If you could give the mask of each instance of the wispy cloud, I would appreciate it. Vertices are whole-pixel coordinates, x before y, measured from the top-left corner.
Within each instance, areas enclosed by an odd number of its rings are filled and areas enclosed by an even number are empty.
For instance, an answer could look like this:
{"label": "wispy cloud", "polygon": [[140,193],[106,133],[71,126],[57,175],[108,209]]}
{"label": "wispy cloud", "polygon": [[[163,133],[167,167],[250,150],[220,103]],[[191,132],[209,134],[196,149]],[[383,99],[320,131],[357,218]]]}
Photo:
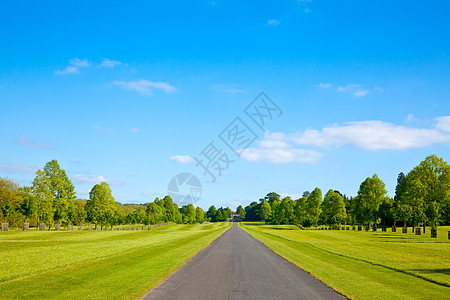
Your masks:
{"label": "wispy cloud", "polygon": [[96,125],[91,127],[96,131],[110,134],[111,134],[115,132],[116,131],[112,128],[104,128],[100,126]]}
{"label": "wispy cloud", "polygon": [[130,128],[129,131],[133,133],[137,133],[140,132],[140,129],[136,128]]}
{"label": "wispy cloud", "polygon": [[171,156],[170,159],[179,163],[186,164],[192,163],[196,160],[190,156],[186,155],[173,155],[175,156]]}
{"label": "wispy cloud", "polygon": [[91,175],[81,174],[75,174],[73,177],[74,182],[79,183],[88,183],[95,184],[103,182],[106,182],[111,185],[122,185],[125,184],[121,181],[114,179],[110,178],[106,178],[102,176]]}
{"label": "wispy cloud", "polygon": [[214,84],[212,88],[217,91],[225,93],[234,94],[241,93],[245,92],[236,84]]}
{"label": "wispy cloud", "polygon": [[294,200],[301,198],[302,195],[301,195],[297,193],[292,194],[286,193],[282,193],[281,195],[280,193],[280,198],[282,199],[286,197],[289,197]]}
{"label": "wispy cloud", "polygon": [[267,21],[267,24],[270,26],[278,26],[280,23],[281,22],[276,19],[271,19]]}
{"label": "wispy cloud", "polygon": [[283,143],[306,146],[325,147],[323,148],[338,147],[349,145],[358,148],[368,150],[400,150],[425,147],[434,144],[450,143],[450,124],[449,117],[436,118],[437,122],[434,128],[418,128],[406,126],[380,121],[370,121],[348,122],[341,125],[337,124],[324,127],[320,130],[308,129],[304,131],[291,134],[280,133],[280,132],[266,135],[265,139],[259,145]]}
{"label": "wispy cloud", "polygon": [[266,161],[272,163],[278,164],[291,163],[314,163],[318,162],[323,155],[322,153],[312,150],[301,149],[287,148],[275,148],[269,149],[253,148],[249,148],[242,152],[241,157],[246,160],[254,162]]}
{"label": "wispy cloud", "polygon": [[135,91],[140,93],[144,95],[152,95],[152,91],[153,89],[162,90],[166,92],[167,93],[175,92],[177,89],[169,84],[165,82],[156,82],[145,80],[139,80],[137,81],[131,81],[127,82],[123,81],[113,81],[112,84],[120,87],[124,89]]}
{"label": "wispy cloud", "polygon": [[17,164],[4,163],[0,164],[0,170],[5,171],[9,173],[21,172],[22,173],[34,173],[39,169],[38,167],[22,164]]}
{"label": "wispy cloud", "polygon": [[34,140],[30,137],[25,135],[17,135],[16,138],[19,142],[26,146],[34,148],[43,149],[47,149],[52,148],[53,144],[54,143],[50,143],[38,142]]}
{"label": "wispy cloud", "polygon": [[436,128],[443,131],[448,132],[450,133],[450,116],[442,116],[444,117],[439,117],[435,119],[437,121]]}
{"label": "wispy cloud", "polygon": [[370,90],[362,87],[361,85],[357,84],[348,84],[344,86],[340,86],[335,90],[338,92],[345,93],[349,93],[358,98],[365,96],[370,92]]}
{"label": "wispy cloud", "polygon": [[329,83],[320,83],[319,86],[320,88],[327,89],[331,87],[331,84]]}
{"label": "wispy cloud", "polygon": [[87,59],[83,59],[75,58],[69,61],[69,66],[62,70],[56,70],[55,73],[57,75],[61,75],[78,74],[79,72],[79,68],[85,68],[90,66],[90,65]]}
{"label": "wispy cloud", "polygon": [[112,60],[107,58],[102,58],[102,61],[100,67],[109,68],[111,69],[122,64],[122,62],[116,60]]}
{"label": "wispy cloud", "polygon": [[89,67],[90,65],[90,64],[87,59],[83,59],[75,58],[71,60],[70,59],[70,64],[76,67],[81,68]]}
{"label": "wispy cloud", "polygon": [[55,73],[57,75],[65,75],[74,74],[78,74],[79,72],[78,68],[77,68],[73,66],[67,66],[65,69],[61,70],[56,70]]}

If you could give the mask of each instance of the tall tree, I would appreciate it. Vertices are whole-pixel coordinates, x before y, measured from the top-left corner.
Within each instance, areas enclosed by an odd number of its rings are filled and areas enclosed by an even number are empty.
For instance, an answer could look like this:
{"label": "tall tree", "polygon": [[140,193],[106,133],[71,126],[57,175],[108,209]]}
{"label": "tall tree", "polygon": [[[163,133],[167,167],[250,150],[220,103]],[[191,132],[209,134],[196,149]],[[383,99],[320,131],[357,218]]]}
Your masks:
{"label": "tall tree", "polygon": [[309,197],[304,196],[296,200],[296,201],[294,209],[294,222],[295,222],[304,226],[307,219],[307,214],[306,210],[307,204],[307,198]]}
{"label": "tall tree", "polygon": [[239,216],[243,219],[245,219],[245,211],[243,207],[241,206],[243,205],[239,205],[236,210],[236,213],[241,215]]}
{"label": "tall tree", "polygon": [[209,221],[214,222],[218,221],[217,220],[216,216],[217,212],[217,211],[214,205],[211,205],[207,212],[207,214],[206,214]]}
{"label": "tall tree", "polygon": [[322,214],[324,223],[329,225],[338,224],[345,222],[347,215],[344,200],[341,194],[334,191],[330,189],[325,196],[321,205],[322,210]]}
{"label": "tall tree", "polygon": [[163,221],[164,216],[164,212],[162,207],[154,202],[153,202],[148,205],[146,211],[149,225],[150,224],[157,224]]}
{"label": "tall tree", "polygon": [[109,184],[105,182],[101,182],[100,184],[96,184],[91,190],[89,194],[89,199],[86,203],[85,207],[87,214],[89,220],[97,226],[99,223],[102,229],[105,224],[109,224],[113,215],[114,215],[116,208],[116,204]]}
{"label": "tall tree", "polygon": [[267,222],[271,221],[272,215],[272,210],[270,204],[265,200],[262,201],[259,212],[259,215],[262,221]]}
{"label": "tall tree", "polygon": [[321,191],[317,186],[311,193],[309,197],[308,198],[306,207],[307,217],[308,219],[307,226],[317,226],[319,218],[321,211],[320,207],[322,200],[322,193]]}
{"label": "tall tree", "polygon": [[58,222],[66,223],[70,223],[69,215],[70,211],[74,209],[74,200],[76,199],[74,186],[68,177],[66,173],[60,166],[56,159],[46,163],[44,167],[45,175],[49,178],[50,184],[50,189],[53,196],[53,200],[54,220]]}
{"label": "tall tree", "polygon": [[205,221],[205,214],[202,208],[198,206],[197,205],[196,212],[196,222],[201,224],[202,223]]}
{"label": "tall tree", "polygon": [[51,184],[50,179],[46,176],[44,171],[38,170],[32,184],[32,192],[36,201],[37,205],[37,213],[38,217],[37,222],[37,228],[40,222],[46,223],[49,228],[51,227],[54,213],[53,208],[53,196],[51,190]]}
{"label": "tall tree", "polygon": [[361,184],[358,191],[358,195],[355,200],[357,201],[357,208],[359,212],[360,221],[363,223],[368,223],[370,226],[370,222],[375,224],[379,223],[379,219],[378,212],[379,207],[385,198],[387,193],[384,182],[375,174],[371,177],[367,177]]}
{"label": "tall tree", "polygon": [[194,224],[196,221],[196,212],[195,208],[192,204],[188,204],[185,210],[184,223],[190,224]]}

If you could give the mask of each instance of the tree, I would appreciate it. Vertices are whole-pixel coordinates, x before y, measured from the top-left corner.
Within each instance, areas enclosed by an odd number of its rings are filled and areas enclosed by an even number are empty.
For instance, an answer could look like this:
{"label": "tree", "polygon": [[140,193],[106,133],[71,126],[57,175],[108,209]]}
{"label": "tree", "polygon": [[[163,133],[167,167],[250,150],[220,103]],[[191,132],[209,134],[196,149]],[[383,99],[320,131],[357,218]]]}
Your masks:
{"label": "tree", "polygon": [[89,194],[89,199],[86,203],[85,209],[86,209],[88,219],[95,224],[96,227],[99,222],[102,229],[103,229],[103,225],[110,223],[111,219],[115,212],[116,208],[115,200],[113,196],[109,184],[105,182],[101,182],[100,184],[96,184],[91,190]]}
{"label": "tree", "polygon": [[217,212],[215,206],[213,205],[211,205],[207,212],[207,214],[206,214],[209,221],[214,222],[218,221],[217,220],[216,216]]}
{"label": "tree", "polygon": [[188,204],[185,210],[184,224],[185,223],[190,224],[194,224],[196,221],[196,211],[195,207],[191,204]]}
{"label": "tree", "polygon": [[26,195],[23,199],[23,200],[19,207],[19,211],[25,216],[25,222],[27,222],[28,218],[36,214],[37,212],[37,206],[36,201],[32,195]]}
{"label": "tree", "polygon": [[197,206],[196,211],[196,222],[201,224],[202,223],[205,221],[205,214],[201,207]]}
{"label": "tree", "polygon": [[281,205],[278,205],[274,215],[273,216],[273,223],[278,224],[288,224],[292,222],[293,221],[294,213],[294,209],[295,203],[289,196],[284,198],[283,199],[280,204]]}
{"label": "tree", "polygon": [[[431,217],[435,218],[433,210],[436,206],[442,211],[442,215],[449,219],[450,207],[450,166],[441,158],[434,155],[429,155],[420,164],[410,171],[406,177],[406,191],[403,202],[411,207],[412,214],[411,219],[412,225],[417,227],[418,223],[422,223],[425,231],[425,227],[427,220]],[[433,209],[428,209],[429,205],[433,205]],[[428,211],[432,215],[427,215]]]}
{"label": "tree", "polygon": [[358,191],[358,195],[355,200],[357,201],[357,209],[359,212],[359,220],[363,223],[368,223],[369,226],[371,221],[375,224],[379,224],[378,210],[380,205],[385,198],[387,193],[384,182],[380,180],[376,173],[371,177],[367,177],[361,184]]}
{"label": "tree", "polygon": [[18,201],[20,200],[19,189],[18,184],[7,178],[0,178],[0,208],[5,207],[4,208],[7,215],[3,214],[3,210],[1,208],[0,212],[3,216],[3,220],[7,218],[9,223],[14,223],[15,217],[15,211],[19,204]]}
{"label": "tree", "polygon": [[46,176],[44,171],[38,170],[32,184],[32,192],[37,204],[37,213],[38,217],[37,222],[37,227],[39,227],[39,223],[42,222],[48,225],[50,229],[52,224],[54,212],[53,211],[53,196],[51,190],[51,184],[50,179]]}
{"label": "tree", "polygon": [[272,204],[275,200],[276,201],[280,202],[280,195],[274,192],[271,192],[267,194],[264,199],[270,203],[268,204]]}
{"label": "tree", "polygon": [[307,226],[317,226],[320,214],[320,207],[322,200],[322,193],[321,191],[317,186],[311,193],[309,197],[307,199],[306,209],[307,215]]}
{"label": "tree", "polygon": [[322,218],[325,224],[330,225],[338,224],[339,225],[344,222],[345,222],[347,215],[343,198],[340,193],[337,192],[330,189],[325,196],[321,205],[322,211]]}
{"label": "tree", "polygon": [[8,218],[14,214],[14,209],[12,205],[11,204],[10,200],[8,200],[1,206],[1,210],[5,219],[5,222],[7,222]]}
{"label": "tree", "polygon": [[76,199],[74,186],[66,174],[66,172],[61,168],[56,160],[51,161],[46,163],[44,167],[45,176],[49,178],[50,184],[50,189],[53,196],[53,207],[54,213],[53,217],[55,221],[64,223],[68,223],[71,221],[69,217],[69,212],[74,210],[74,200]]}
{"label": "tree", "polygon": [[148,205],[146,211],[149,225],[150,224],[156,224],[161,223],[164,217],[164,212],[162,207],[158,205],[154,202],[153,202]]}
{"label": "tree", "polygon": [[306,206],[307,208],[307,197],[305,196],[302,197],[296,200],[296,201],[294,209],[294,222],[295,222],[304,226],[307,219]]}
{"label": "tree", "polygon": [[310,196],[310,192],[308,191],[304,191],[302,195],[302,197],[308,198]]}
{"label": "tree", "polygon": [[240,215],[240,218],[245,219],[245,211],[243,207],[241,206],[243,205],[239,205],[236,210],[236,213]]}
{"label": "tree", "polygon": [[272,210],[270,204],[265,200],[262,201],[259,213],[260,218],[265,222],[267,222],[271,220],[272,214]]}

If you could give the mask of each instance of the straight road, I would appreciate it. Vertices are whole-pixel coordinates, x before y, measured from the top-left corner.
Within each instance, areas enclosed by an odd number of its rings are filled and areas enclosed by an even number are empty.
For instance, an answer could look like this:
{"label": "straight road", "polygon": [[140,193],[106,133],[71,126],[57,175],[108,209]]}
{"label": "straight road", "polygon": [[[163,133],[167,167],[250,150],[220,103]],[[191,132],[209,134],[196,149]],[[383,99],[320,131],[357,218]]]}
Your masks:
{"label": "straight road", "polygon": [[147,300],[152,299],[245,299],[345,299],[345,298],[309,274],[278,255],[240,228],[236,222],[232,227],[223,234],[210,245],[195,256],[181,268],[146,294],[143,298]]}

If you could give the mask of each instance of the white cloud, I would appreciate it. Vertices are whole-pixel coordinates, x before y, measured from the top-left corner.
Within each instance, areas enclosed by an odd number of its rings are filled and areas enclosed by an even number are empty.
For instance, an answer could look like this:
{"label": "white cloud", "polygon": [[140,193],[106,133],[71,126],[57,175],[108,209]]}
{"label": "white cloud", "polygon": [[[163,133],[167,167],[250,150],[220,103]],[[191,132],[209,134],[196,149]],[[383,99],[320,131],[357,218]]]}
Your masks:
{"label": "white cloud", "polygon": [[271,26],[277,26],[281,23],[276,19],[271,19],[267,21],[267,24]]}
{"label": "white cloud", "polygon": [[140,129],[136,128],[130,128],[130,132],[135,133],[141,132],[140,131]]}
{"label": "white cloud", "polygon": [[370,91],[369,89],[366,89],[361,86],[362,85],[356,84],[349,84],[345,86],[340,86],[335,90],[338,92],[346,93],[350,93],[355,97],[359,98],[360,97],[366,96]]}
{"label": "white cloud", "polygon": [[305,8],[304,11],[305,13],[309,13],[312,11],[308,8]]}
{"label": "white cloud", "polygon": [[85,68],[90,66],[90,65],[87,59],[84,59],[82,60],[78,58],[73,58],[75,59],[71,59],[69,62],[70,65],[68,66],[63,70],[56,70],[55,73],[57,75],[61,75],[78,74],[79,72],[79,68]]}
{"label": "white cloud", "polygon": [[52,143],[48,143],[38,142],[35,141],[31,138],[25,135],[17,135],[16,137],[18,141],[20,141],[23,145],[28,146],[33,148],[44,149],[48,149],[52,147],[53,145]]}
{"label": "white cloud", "polygon": [[68,66],[63,70],[56,70],[55,73],[57,75],[65,75],[74,74],[78,74],[79,72],[78,68],[77,68],[73,66]]}
{"label": "white cloud", "polygon": [[34,173],[39,169],[38,167],[22,164],[16,164],[2,163],[4,164],[0,164],[0,170],[5,171],[9,173],[21,172],[24,173]]}
{"label": "white cloud", "polygon": [[436,126],[437,129],[447,132],[450,132],[450,116],[442,116],[444,117],[439,117],[435,119],[438,122]]}
{"label": "white cloud", "polygon": [[165,91],[167,93],[173,92],[177,90],[176,88],[165,82],[154,82],[146,80],[140,80],[136,81],[132,81],[128,82],[122,81],[113,81],[112,84],[128,90],[132,90],[141,93],[141,94],[150,95],[152,94],[152,89],[157,89]]}
{"label": "white cloud", "polygon": [[71,60],[70,59],[70,64],[73,66],[80,68],[82,68],[89,67],[90,65],[87,59],[80,60],[79,58],[75,58]]}
{"label": "white cloud", "polygon": [[174,155],[176,156],[171,156],[170,159],[177,162],[184,164],[194,163],[192,162],[196,161],[191,156],[185,155]]}
{"label": "white cloud", "polygon": [[101,67],[109,68],[111,69],[122,64],[122,62],[115,60],[111,60],[107,58],[102,58],[102,62],[100,66]]}
{"label": "white cloud", "polygon": [[325,127],[320,130],[309,129],[304,131],[288,135],[281,133],[272,134],[266,137],[269,141],[274,140],[278,141],[291,142],[295,144],[322,147],[339,147],[345,145],[350,145],[359,148],[369,150],[400,150],[414,148],[420,148],[435,144],[446,143],[450,142],[450,134],[442,131],[445,127],[444,122],[438,122],[437,128],[419,128],[409,127],[381,121],[362,121],[358,122],[349,122],[342,125],[336,125]]}
{"label": "white cloud", "polygon": [[331,87],[331,84],[329,83],[320,83],[319,86],[321,88],[327,89]]}
{"label": "white cloud", "polygon": [[102,132],[110,134],[114,133],[116,131],[112,128],[104,128],[100,126],[99,126],[95,125],[97,126],[92,126],[93,129],[99,132]]}
{"label": "white cloud", "polygon": [[265,161],[277,164],[288,163],[314,163],[318,162],[323,155],[322,153],[312,150],[301,149],[283,148],[267,149],[249,148],[242,152],[241,157],[246,160],[254,162]]}
{"label": "white cloud", "polygon": [[241,93],[245,92],[236,84],[214,84],[212,88],[217,91],[225,93],[234,94]]}
{"label": "white cloud", "polygon": [[115,179],[110,178],[106,178],[102,176],[89,175],[83,174],[76,174],[73,176],[73,180],[78,183],[88,183],[95,184],[103,182],[106,182],[111,185],[120,185],[124,184],[123,182]]}
{"label": "white cloud", "polygon": [[90,190],[88,189],[78,189],[77,187],[76,192],[76,193],[84,195],[88,195],[90,192]]}

